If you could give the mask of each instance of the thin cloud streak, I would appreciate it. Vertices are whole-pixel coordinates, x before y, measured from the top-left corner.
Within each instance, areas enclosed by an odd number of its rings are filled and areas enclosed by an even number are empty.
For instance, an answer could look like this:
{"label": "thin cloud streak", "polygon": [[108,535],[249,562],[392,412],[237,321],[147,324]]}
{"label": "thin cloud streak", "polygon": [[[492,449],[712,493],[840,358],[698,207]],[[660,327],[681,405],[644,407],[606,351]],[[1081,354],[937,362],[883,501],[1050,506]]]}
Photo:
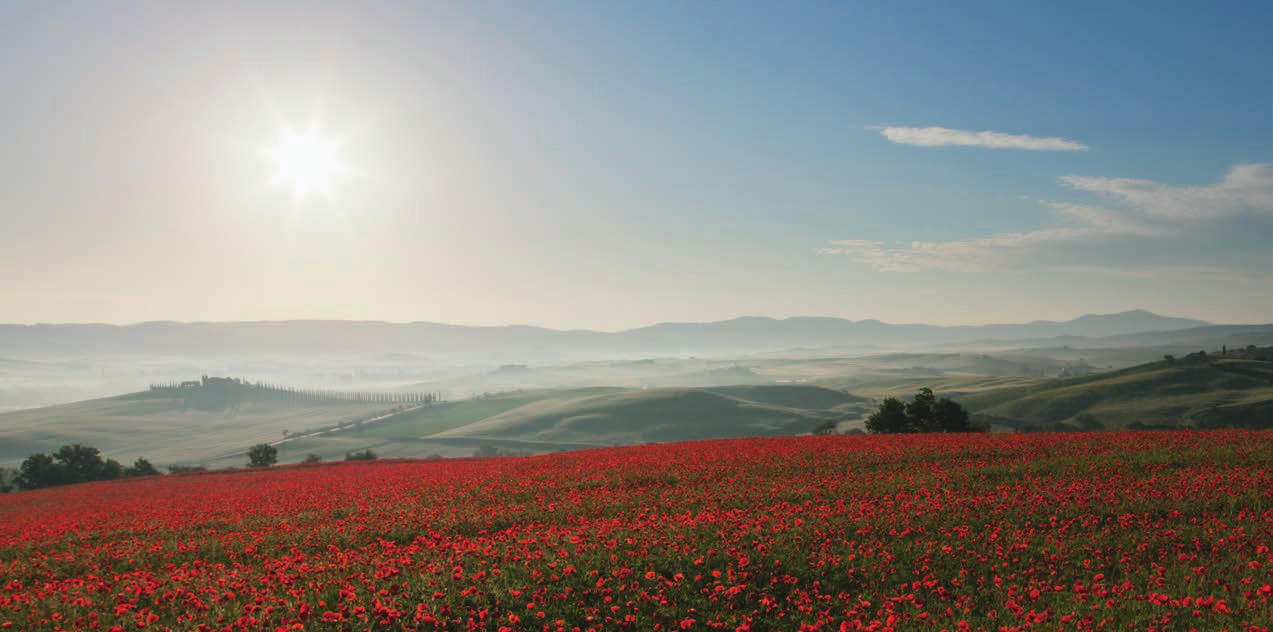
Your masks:
{"label": "thin cloud streak", "polygon": [[942,127],[904,127],[889,126],[877,128],[884,137],[894,143],[925,147],[958,146],[1035,151],[1087,151],[1088,146],[1077,141],[1056,137],[1038,137],[1021,134],[1013,134],[991,131],[971,131],[951,129]]}
{"label": "thin cloud streak", "polygon": [[1061,177],[1060,181],[1071,188],[1104,196],[1141,211],[1148,215],[1172,219],[1201,219],[1250,212],[1273,214],[1273,165],[1267,164],[1234,165],[1219,181],[1209,186],[1179,187],[1142,179],[1071,176]]}
{"label": "thin cloud streak", "polygon": [[915,241],[890,245],[881,241],[857,240],[835,240],[830,242],[831,246],[817,251],[822,254],[847,255],[877,271],[896,272],[913,272],[937,269],[969,272],[988,271],[1001,267],[1022,256],[1028,248],[1049,242],[1062,242],[1096,235],[1100,232],[1093,229],[1059,227],[1019,233],[1004,233],[987,237],[939,242],[931,241]]}
{"label": "thin cloud streak", "polygon": [[[943,270],[976,272],[1035,266],[1076,269],[1074,264],[1064,264],[1065,256],[1084,246],[1125,244],[1130,239],[1174,240],[1201,222],[1217,222],[1242,214],[1273,215],[1273,165],[1234,165],[1215,185],[1182,187],[1145,180],[1075,176],[1064,176],[1058,181],[1075,190],[1103,195],[1113,200],[1120,209],[1055,201],[1039,202],[1057,213],[1062,225],[1025,232],[946,241],[887,242],[876,240],[833,240],[818,253],[847,256],[877,271],[896,272]],[[1223,267],[1172,264],[1151,269],[1199,270],[1205,268],[1210,277],[1221,278]],[[1242,271],[1229,269],[1230,277]]]}

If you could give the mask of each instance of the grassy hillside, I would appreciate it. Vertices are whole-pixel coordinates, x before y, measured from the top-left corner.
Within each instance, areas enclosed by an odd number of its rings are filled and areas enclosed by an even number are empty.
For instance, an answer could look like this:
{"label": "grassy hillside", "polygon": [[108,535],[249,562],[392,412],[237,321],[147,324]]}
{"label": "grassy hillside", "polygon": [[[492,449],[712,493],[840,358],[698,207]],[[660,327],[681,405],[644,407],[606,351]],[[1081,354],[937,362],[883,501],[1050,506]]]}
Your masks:
{"label": "grassy hillside", "polygon": [[1273,363],[1242,359],[1213,359],[1161,361],[1083,378],[1044,381],[1022,387],[993,390],[967,397],[963,401],[972,411],[1005,425],[1029,428],[1051,428],[1060,423],[1078,424],[1080,415],[1089,415],[1106,428],[1179,426],[1188,427],[1273,427]]}
{"label": "grassy hillside", "polygon": [[53,451],[65,444],[79,443],[98,447],[105,456],[124,462],[143,456],[160,466],[176,463],[204,463],[223,455],[243,451],[252,444],[282,439],[284,429],[296,433],[370,416],[391,409],[392,405],[330,400],[289,401],[274,398],[246,401],[222,410],[203,410],[191,407],[188,400],[143,392],[126,395],[0,414],[0,465],[14,467],[32,453]]}
{"label": "grassy hillside", "polygon": [[455,402],[444,403],[415,411],[358,431],[359,435],[369,438],[388,440],[413,440],[464,426],[536,402],[548,399],[571,399],[593,395],[621,392],[625,389],[606,387],[597,388],[532,390],[498,394]]}
{"label": "grassy hillside", "polygon": [[724,396],[758,403],[797,408],[820,410],[828,410],[866,402],[867,399],[844,391],[808,385],[738,385],[704,389],[710,392]]}
{"label": "grassy hillside", "polygon": [[279,462],[297,462],[314,453],[327,460],[341,460],[347,452],[369,449],[384,457],[468,456],[484,446],[508,452],[535,453],[608,445],[700,439],[806,433],[829,420],[837,421],[861,412],[864,400],[847,392],[806,385],[749,385],[698,389],[676,388],[628,389],[609,387],[522,391],[436,404],[370,423],[347,423],[389,411],[392,405],[323,400],[291,401],[275,398],[243,401],[222,410],[201,410],[189,401],[148,392],[0,415],[0,465],[12,467],[34,452],[48,452],[71,442],[97,446],[105,456],[126,462],[142,455],[161,466],[176,463],[196,463],[218,468],[243,464],[242,452],[253,443],[282,440],[284,430],[307,435],[278,443]]}
{"label": "grassy hillside", "polygon": [[[825,389],[803,386],[771,386],[724,389],[652,389],[572,397],[548,398],[519,407],[481,421],[437,434],[432,438],[510,438],[546,442],[583,442],[603,445],[805,433],[841,415],[832,408],[852,401],[850,396]],[[810,402],[808,409],[773,402],[793,403]]]}

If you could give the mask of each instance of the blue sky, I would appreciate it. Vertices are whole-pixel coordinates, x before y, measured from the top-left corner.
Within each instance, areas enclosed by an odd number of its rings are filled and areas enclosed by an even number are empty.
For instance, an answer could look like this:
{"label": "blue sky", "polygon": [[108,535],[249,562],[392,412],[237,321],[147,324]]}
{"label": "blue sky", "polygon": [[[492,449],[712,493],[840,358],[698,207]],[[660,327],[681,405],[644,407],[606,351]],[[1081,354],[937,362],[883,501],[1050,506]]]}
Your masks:
{"label": "blue sky", "polygon": [[[0,222],[0,322],[48,322],[345,318],[618,329],[661,321],[811,314],[903,322],[970,323],[1055,319],[1138,308],[1223,322],[1273,322],[1273,248],[1273,6],[1266,3],[517,3],[189,4],[120,2],[0,6]],[[338,145],[346,171],[304,201],[274,180],[267,154],[284,128],[314,124]]]}

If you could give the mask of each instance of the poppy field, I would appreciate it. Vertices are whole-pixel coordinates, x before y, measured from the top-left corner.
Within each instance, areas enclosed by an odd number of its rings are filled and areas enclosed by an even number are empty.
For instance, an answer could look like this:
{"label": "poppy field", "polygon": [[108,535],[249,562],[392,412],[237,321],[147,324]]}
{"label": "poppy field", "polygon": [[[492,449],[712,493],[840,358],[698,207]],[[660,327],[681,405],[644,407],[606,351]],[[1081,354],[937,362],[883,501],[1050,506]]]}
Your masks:
{"label": "poppy field", "polygon": [[1273,613],[1273,432],[1218,432],[793,437],[649,445],[520,458],[332,463],[91,483],[0,497],[0,630],[367,630],[1025,630],[1268,630]]}

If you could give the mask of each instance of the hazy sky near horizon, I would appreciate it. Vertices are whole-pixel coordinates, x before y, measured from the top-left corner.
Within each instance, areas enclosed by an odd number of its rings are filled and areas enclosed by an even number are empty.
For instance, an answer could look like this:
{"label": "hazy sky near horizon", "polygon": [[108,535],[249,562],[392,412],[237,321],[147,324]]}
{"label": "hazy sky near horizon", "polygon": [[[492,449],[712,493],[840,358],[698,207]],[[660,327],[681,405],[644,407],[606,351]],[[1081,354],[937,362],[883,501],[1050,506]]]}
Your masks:
{"label": "hazy sky near horizon", "polygon": [[[333,318],[620,329],[661,321],[717,320],[742,315],[817,315],[950,324],[1056,319],[1136,308],[1221,322],[1273,322],[1273,4],[1266,2],[893,2],[713,3],[703,2],[193,3],[123,2],[0,3],[0,323]],[[277,179],[269,152],[284,132],[314,127],[333,144],[346,169],[302,200]]]}

